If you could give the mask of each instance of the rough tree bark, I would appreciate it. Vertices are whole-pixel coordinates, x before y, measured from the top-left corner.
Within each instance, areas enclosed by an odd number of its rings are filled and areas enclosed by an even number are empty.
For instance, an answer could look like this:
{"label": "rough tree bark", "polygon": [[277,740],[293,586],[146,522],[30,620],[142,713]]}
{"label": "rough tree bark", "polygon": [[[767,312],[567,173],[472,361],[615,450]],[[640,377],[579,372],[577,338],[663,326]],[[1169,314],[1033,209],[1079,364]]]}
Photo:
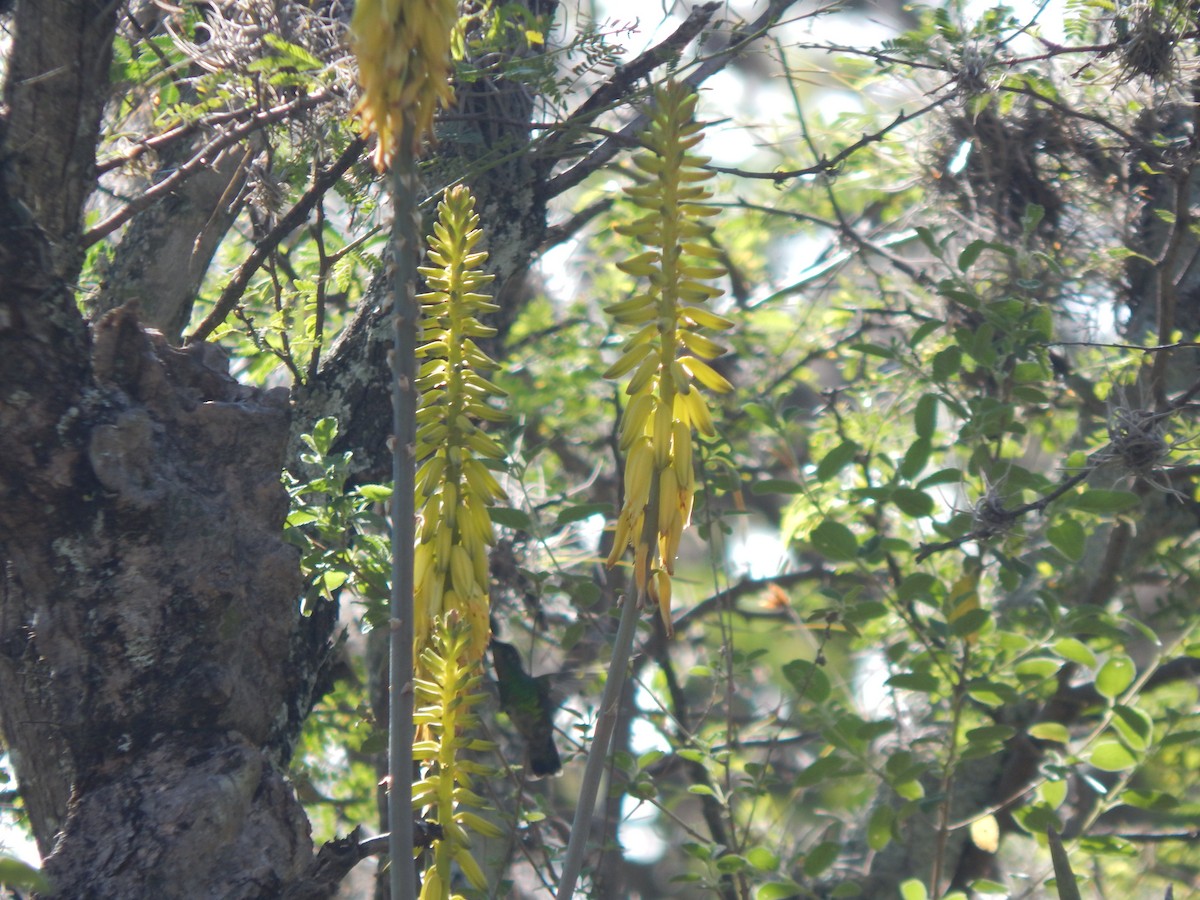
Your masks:
{"label": "rough tree bark", "polygon": [[219,350],[202,346],[180,352],[139,326],[132,306],[110,312],[89,329],[73,300],[83,203],[92,189],[95,151],[117,4],[103,0],[19,4],[6,95],[8,106],[0,200],[0,538],[5,565],[0,591],[0,720],[47,870],[62,897],[275,897],[302,887],[313,858],[306,817],[282,774],[321,659],[295,608],[300,585],[296,554],[280,537],[287,501],[278,477],[288,436],[287,394],[243,388],[228,376]]}

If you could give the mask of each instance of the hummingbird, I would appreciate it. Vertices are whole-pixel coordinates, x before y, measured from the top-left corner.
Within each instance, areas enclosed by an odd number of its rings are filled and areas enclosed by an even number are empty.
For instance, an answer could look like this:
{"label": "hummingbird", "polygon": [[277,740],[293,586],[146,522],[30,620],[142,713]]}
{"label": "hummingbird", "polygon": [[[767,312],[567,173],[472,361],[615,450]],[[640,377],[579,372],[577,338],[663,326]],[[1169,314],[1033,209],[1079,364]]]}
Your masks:
{"label": "hummingbird", "polygon": [[553,736],[553,718],[558,705],[551,697],[551,677],[547,675],[533,677],[525,671],[519,651],[513,645],[493,639],[490,644],[497,680],[501,708],[508,716],[526,743],[528,764],[531,773],[538,777],[558,774],[562,767]]}

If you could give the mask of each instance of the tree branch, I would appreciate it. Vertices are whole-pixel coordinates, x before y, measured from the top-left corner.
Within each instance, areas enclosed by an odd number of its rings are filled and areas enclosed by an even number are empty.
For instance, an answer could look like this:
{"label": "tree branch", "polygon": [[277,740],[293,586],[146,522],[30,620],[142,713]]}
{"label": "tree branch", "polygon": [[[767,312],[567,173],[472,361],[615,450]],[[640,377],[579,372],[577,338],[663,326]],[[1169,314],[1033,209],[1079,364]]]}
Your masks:
{"label": "tree branch", "polygon": [[[636,81],[649,77],[655,68],[677,57],[684,47],[702,31],[720,6],[716,1],[694,8],[685,22],[670,36],[622,68],[568,119],[565,130],[569,133],[571,125],[587,124],[604,109],[628,97]],[[684,80],[694,87],[720,70],[775,23],[796,0],[774,0],[753,24],[731,32],[729,45],[697,66]],[[590,174],[606,164],[646,126],[646,113],[639,113],[615,135],[605,140],[582,160],[547,183],[547,196],[554,197],[578,184]]]}
{"label": "tree branch", "polygon": [[305,221],[314,207],[361,155],[367,143],[359,137],[351,142],[335,162],[317,174],[311,187],[254,248],[224,288],[213,309],[185,340],[185,344],[193,344],[204,340],[223,322],[239,301],[250,280],[282,240]]}
{"label": "tree branch", "polygon": [[218,135],[172,173],[155,184],[125,206],[83,234],[82,246],[86,248],[111,234],[136,215],[159,201],[185,180],[209,165],[218,154],[240,142],[255,131],[326,102],[332,96],[328,91],[320,90],[275,107],[255,113],[250,119]]}

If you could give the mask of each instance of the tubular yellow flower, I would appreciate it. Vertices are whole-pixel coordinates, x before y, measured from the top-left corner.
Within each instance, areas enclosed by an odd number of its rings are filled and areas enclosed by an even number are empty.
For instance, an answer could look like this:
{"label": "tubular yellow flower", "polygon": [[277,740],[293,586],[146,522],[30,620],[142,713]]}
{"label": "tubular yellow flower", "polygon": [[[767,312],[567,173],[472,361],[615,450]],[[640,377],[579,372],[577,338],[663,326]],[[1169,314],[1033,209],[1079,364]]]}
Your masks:
{"label": "tubular yellow flower", "polygon": [[417,353],[422,362],[418,384],[421,394],[418,413],[416,503],[420,518],[417,542],[414,593],[414,641],[417,660],[429,642],[433,623],[452,612],[471,627],[464,646],[470,660],[482,660],[489,639],[488,552],[495,539],[488,509],[505,494],[485,462],[503,458],[502,448],[481,430],[479,423],[503,420],[504,414],[488,404],[488,399],[505,393],[477,372],[498,366],[478,348],[472,337],[495,333],[478,322],[477,315],[498,309],[482,291],[493,279],[478,269],[488,254],[474,250],[482,238],[469,189],[459,186],[449,190],[441,201],[428,255],[433,265],[419,269],[431,290],[417,297],[422,306],[424,343]]}
{"label": "tubular yellow flower", "polygon": [[351,22],[352,45],[358,60],[362,96],[354,111],[362,123],[365,134],[376,134],[378,139],[373,163],[382,172],[389,164],[405,114],[412,117],[415,154],[426,135],[431,133],[435,109],[452,103],[451,70],[451,49],[458,16],[455,0],[357,0]]}
{"label": "tubular yellow flower", "polygon": [[435,620],[430,643],[421,654],[421,677],[414,679],[415,703],[414,720],[426,738],[414,745],[414,758],[423,765],[425,777],[413,785],[413,812],[427,810],[442,829],[442,836],[433,843],[433,858],[423,880],[421,900],[449,900],[452,881],[451,863],[457,864],[474,888],[483,892],[487,887],[486,879],[469,849],[469,831],[495,838],[500,832],[494,824],[465,807],[482,805],[483,801],[472,789],[471,774],[483,771],[479,764],[460,758],[461,751],[494,749],[494,745],[469,737],[479,724],[472,708],[483,699],[481,661],[475,658],[467,662],[474,626],[460,621],[455,613]]}
{"label": "tubular yellow flower", "polygon": [[706,362],[726,352],[724,348],[698,329],[725,330],[734,324],[701,305],[722,293],[719,288],[703,282],[724,276],[725,270],[712,262],[718,254],[703,241],[711,229],[701,221],[717,212],[707,201],[712,195],[703,185],[713,175],[702,168],[709,160],[686,152],[702,140],[702,127],[693,120],[697,96],[685,85],[670,83],[656,92],[653,119],[641,141],[650,150],[634,156],[635,165],[651,177],[625,192],[646,213],[615,230],[636,240],[646,249],[616,265],[621,270],[644,281],[643,291],[606,309],[620,325],[640,327],[622,346],[622,355],[604,375],[615,379],[632,373],[625,391],[630,398],[622,419],[619,446],[626,453],[624,505],[618,517],[609,566],[615,566],[630,545],[634,550],[634,578],[639,596],[656,598],[665,625],[670,634],[671,577],[683,530],[690,520],[695,484],[691,440],[694,427],[707,437],[715,434],[710,412],[697,386],[718,392],[731,391],[732,385]]}

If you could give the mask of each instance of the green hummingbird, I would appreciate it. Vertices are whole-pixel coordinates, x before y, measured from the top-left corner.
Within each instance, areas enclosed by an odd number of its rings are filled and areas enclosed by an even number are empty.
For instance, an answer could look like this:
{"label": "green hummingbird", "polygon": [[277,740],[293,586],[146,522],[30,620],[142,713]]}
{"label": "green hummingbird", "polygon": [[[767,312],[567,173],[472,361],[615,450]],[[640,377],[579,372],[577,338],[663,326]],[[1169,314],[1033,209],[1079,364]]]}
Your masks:
{"label": "green hummingbird", "polygon": [[501,708],[508,716],[526,743],[528,766],[533,775],[541,777],[560,773],[562,766],[553,738],[553,718],[558,705],[552,698],[551,677],[547,675],[533,677],[525,671],[520,654],[516,648],[510,644],[493,639],[490,644],[497,680]]}

